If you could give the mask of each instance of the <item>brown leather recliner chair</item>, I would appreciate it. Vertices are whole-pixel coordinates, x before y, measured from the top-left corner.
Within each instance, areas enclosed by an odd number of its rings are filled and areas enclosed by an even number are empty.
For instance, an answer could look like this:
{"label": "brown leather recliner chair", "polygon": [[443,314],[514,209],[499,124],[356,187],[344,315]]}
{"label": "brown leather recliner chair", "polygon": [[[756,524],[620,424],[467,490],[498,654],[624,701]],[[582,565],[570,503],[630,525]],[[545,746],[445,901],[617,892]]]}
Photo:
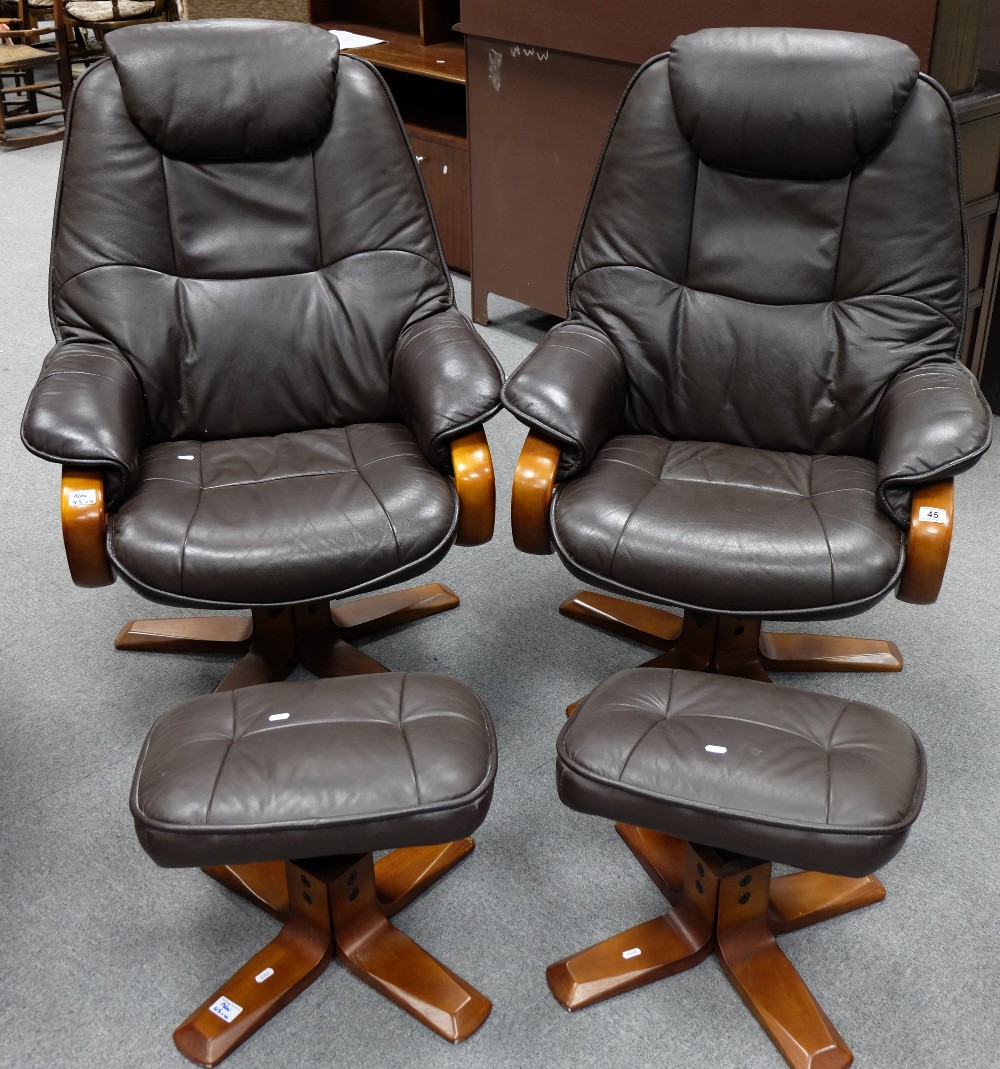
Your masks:
{"label": "brown leather recliner chair", "polygon": [[199,609],[249,607],[253,616],[131,622],[118,637],[119,648],[247,650],[220,690],[280,679],[300,660],[318,676],[380,671],[383,667],[343,639],[457,605],[455,594],[436,584],[330,608],[328,602],[401,582],[433,567],[453,545],[485,542],[493,533],[494,475],[482,424],[498,409],[502,374],[492,355],[456,308],[424,189],[393,101],[374,68],[354,56],[339,56],[337,38],[313,26],[242,20],[145,26],[117,31],[106,43],[111,59],[87,71],[77,86],[59,190],[51,271],[52,320],[57,340],[27,405],[21,436],[31,452],[64,465],[63,518],[72,577],[83,586],[110,583],[117,575],[154,602]]}
{"label": "brown leather recliner chair", "polygon": [[899,670],[902,660],[891,642],[760,632],[760,619],[836,618],[861,612],[892,591],[905,600],[927,603],[937,596],[950,541],[953,475],[975,462],[991,442],[991,414],[971,374],[959,363],[966,313],[965,245],[956,128],[947,95],[919,71],[916,56],[898,42],[866,35],[787,29],[710,29],[682,38],[638,72],[619,107],[592,188],[569,270],[569,319],[552,330],[505,386],[505,406],[531,428],[514,480],[514,541],[526,552],[558,552],[571,573],[614,594],[684,609],[683,617],[607,595],[583,593],[562,606],[564,612],[665,650],[652,663],[767,679],[767,670]]}

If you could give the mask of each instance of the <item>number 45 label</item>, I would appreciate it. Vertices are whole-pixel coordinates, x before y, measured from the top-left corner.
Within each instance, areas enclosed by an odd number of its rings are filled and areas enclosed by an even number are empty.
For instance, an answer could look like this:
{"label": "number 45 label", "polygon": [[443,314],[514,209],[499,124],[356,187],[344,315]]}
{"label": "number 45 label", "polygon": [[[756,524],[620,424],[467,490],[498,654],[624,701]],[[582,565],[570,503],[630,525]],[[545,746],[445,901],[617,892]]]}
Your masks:
{"label": "number 45 label", "polygon": [[935,507],[921,506],[918,511],[918,519],[923,522],[928,522],[942,524],[947,523],[949,518],[946,510]]}

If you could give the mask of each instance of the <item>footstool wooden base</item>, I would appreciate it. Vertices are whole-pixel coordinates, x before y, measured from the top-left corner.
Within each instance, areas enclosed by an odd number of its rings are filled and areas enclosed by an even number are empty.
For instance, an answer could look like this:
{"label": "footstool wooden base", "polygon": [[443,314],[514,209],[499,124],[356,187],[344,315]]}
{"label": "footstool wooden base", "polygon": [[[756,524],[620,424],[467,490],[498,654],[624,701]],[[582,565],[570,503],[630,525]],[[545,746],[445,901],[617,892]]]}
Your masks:
{"label": "footstool wooden base", "polygon": [[[496,767],[495,737],[487,709],[469,688],[446,677],[421,673],[383,673],[298,683],[277,683],[203,696],[174,709],[155,724],[141,753],[133,785],[131,806],[141,844],[160,865],[198,866],[284,921],[280,933],[212,995],[174,1033],[175,1044],[186,1057],[206,1066],[216,1065],[321,974],[333,957],[441,1037],[456,1043],[472,1034],[490,1014],[490,1001],[393,926],[389,920],[474,849],[468,833],[479,826],[489,806]],[[374,863],[372,850],[393,850]]]}
{"label": "footstool wooden base", "polygon": [[[864,871],[877,868],[900,849],[923,798],[925,767],[922,746],[907,726],[882,709],[752,681],[663,668],[647,668],[618,673],[584,699],[559,736],[557,768],[560,797],[570,808],[614,819],[620,835],[673,907],[668,912],[550,965],[546,977],[557,1000],[572,1011],[693,967],[715,952],[727,977],[793,1069],[845,1069],[854,1057],[776,942],[775,935],[823,921],[885,898],[884,885]],[[772,859],[804,870],[772,880]]]}
{"label": "footstool wooden base", "polygon": [[208,1067],[218,1063],[317,978],[336,955],[350,971],[448,1041],[459,1042],[474,1033],[490,1014],[491,1002],[389,922],[378,898],[371,854],[322,858],[285,864],[288,917],[278,935],[207,999],[174,1033],[174,1042],[186,1057]]}

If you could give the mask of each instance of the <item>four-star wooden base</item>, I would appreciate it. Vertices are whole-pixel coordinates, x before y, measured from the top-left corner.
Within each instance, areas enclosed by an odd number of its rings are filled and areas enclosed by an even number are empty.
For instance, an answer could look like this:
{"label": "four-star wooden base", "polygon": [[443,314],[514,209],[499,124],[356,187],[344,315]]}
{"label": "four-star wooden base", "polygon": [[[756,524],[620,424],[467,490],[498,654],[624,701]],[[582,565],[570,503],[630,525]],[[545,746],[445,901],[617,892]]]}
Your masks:
{"label": "four-star wooden base", "polygon": [[615,826],[673,907],[668,912],[549,966],[547,980],[558,1002],[572,1011],[688,969],[700,963],[714,951],[731,983],[793,1069],[846,1069],[854,1057],[775,940],[775,935],[807,926],[881,900],[886,895],[883,885],[872,876],[858,879],[801,871],[771,881],[771,862],[727,854],[627,825]]}
{"label": "four-star wooden base", "polygon": [[904,663],[897,646],[891,641],[790,632],[763,632],[758,618],[686,613],[682,617],[660,608],[590,591],[582,591],[559,606],[563,615],[661,650],[662,654],[645,663],[651,667],[670,667],[770,681],[769,672],[820,672],[839,671],[862,672],[901,672]]}
{"label": "four-star wooden base", "polygon": [[460,598],[446,585],[434,583],[372,596],[333,606],[324,601],[282,608],[254,609],[251,616],[189,617],[129,621],[116,636],[115,647],[120,650],[243,655],[215,690],[224,691],[285,679],[299,663],[319,678],[387,671],[383,665],[351,644],[352,639],[375,633],[458,607]]}
{"label": "four-star wooden base", "polygon": [[[200,1065],[215,1066],[316,979],[336,956],[349,970],[446,1040],[460,1042],[477,1030],[491,1012],[490,1001],[392,925],[388,918],[412,901],[473,849],[474,840],[466,839],[440,846],[403,848],[374,863],[371,855],[355,855],[205,870],[274,913],[283,912],[284,925],[278,935],[213,994],[173,1033],[180,1053]],[[269,886],[273,902],[261,902],[251,883]],[[250,881],[240,885],[237,874],[250,870]]]}

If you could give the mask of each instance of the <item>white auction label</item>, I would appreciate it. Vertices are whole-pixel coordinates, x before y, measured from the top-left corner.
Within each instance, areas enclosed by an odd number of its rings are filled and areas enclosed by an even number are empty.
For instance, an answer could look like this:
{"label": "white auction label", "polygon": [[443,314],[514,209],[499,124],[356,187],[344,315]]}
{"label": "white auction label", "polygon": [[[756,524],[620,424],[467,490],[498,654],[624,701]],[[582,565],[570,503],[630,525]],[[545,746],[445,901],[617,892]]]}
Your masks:
{"label": "white auction label", "polygon": [[77,490],[70,493],[69,503],[71,508],[80,508],[95,505],[97,501],[97,490],[89,489],[87,490]]}
{"label": "white auction label", "polygon": [[243,1007],[228,999],[221,995],[209,1008],[210,1011],[224,1021],[228,1023],[234,1020],[243,1011]]}
{"label": "white auction label", "polygon": [[948,522],[948,512],[944,509],[933,507],[923,506],[918,509],[918,520],[925,522],[930,522],[943,524]]}
{"label": "white auction label", "polygon": [[622,952],[622,957],[627,960],[641,955],[641,948],[635,947]]}
{"label": "white auction label", "polygon": [[255,982],[259,984],[262,983],[274,975],[274,968],[268,967],[255,976]]}

